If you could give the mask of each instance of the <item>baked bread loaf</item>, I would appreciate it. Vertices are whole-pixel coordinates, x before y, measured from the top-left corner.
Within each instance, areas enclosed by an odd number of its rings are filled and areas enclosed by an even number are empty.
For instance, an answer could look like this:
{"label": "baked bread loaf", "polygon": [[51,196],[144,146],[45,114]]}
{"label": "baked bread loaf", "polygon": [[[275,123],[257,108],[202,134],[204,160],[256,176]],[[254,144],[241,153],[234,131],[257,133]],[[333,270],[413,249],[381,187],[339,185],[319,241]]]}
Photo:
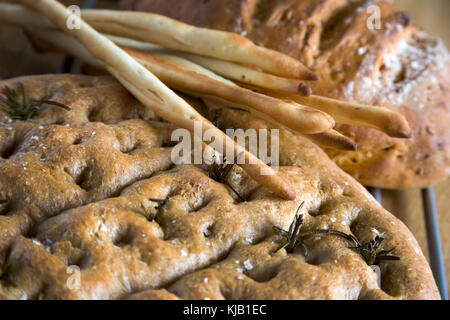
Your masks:
{"label": "baked bread loaf", "polygon": [[257,44],[286,53],[302,61],[320,76],[320,81],[309,83],[316,94],[344,100],[352,100],[362,103],[385,106],[402,113],[408,120],[414,132],[410,140],[391,138],[377,130],[337,124],[337,130],[357,141],[358,151],[352,152],[326,150],[329,156],[343,169],[365,185],[387,188],[405,188],[430,186],[450,176],[450,93],[448,85],[450,81],[450,61],[448,52],[442,42],[427,35],[411,23],[407,15],[391,1],[375,1],[381,12],[381,29],[368,29],[367,22],[373,22],[372,15],[374,11],[367,11],[374,1],[332,0],[184,0],[122,0],[122,8],[159,13],[194,25],[236,32],[246,36]]}
{"label": "baked bread loaf", "polygon": [[[30,120],[11,120],[10,115],[0,108],[0,297],[32,299],[362,299],[438,299],[439,295],[429,267],[414,237],[400,221],[381,207],[363,187],[329,160],[324,152],[308,140],[285,132],[280,135],[280,173],[296,189],[297,200],[283,201],[255,183],[238,167],[234,167],[228,177],[229,182],[246,201],[240,201],[225,185],[210,179],[206,167],[190,165],[173,166],[170,158],[172,125],[159,121],[112,78],[71,75],[44,75],[11,79],[0,83],[2,90],[7,86],[17,92],[23,87],[30,99],[49,99],[69,106],[71,111],[44,104]],[[399,257],[400,261],[381,261],[381,285],[374,272],[358,253],[349,248],[345,240],[332,235],[312,237],[305,240],[310,252],[306,256],[299,248],[288,254],[285,249],[272,253],[281,241],[273,226],[287,230],[302,202],[303,232],[313,229],[332,229],[355,235],[361,241],[369,241],[377,231],[384,236],[383,249],[395,248],[392,253]],[[218,121],[227,128],[266,128],[264,122],[242,111],[224,109]],[[150,200],[167,198],[163,213],[156,221],[148,218],[155,214],[155,203]]]}

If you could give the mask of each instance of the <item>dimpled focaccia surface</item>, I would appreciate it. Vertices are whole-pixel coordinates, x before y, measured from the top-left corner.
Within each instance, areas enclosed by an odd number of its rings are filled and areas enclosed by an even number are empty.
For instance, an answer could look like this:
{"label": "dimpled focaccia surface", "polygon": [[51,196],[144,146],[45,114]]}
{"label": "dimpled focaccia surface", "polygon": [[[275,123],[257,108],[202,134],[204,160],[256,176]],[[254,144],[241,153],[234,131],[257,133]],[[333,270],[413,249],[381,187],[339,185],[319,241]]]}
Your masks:
{"label": "dimpled focaccia surface", "polygon": [[[450,177],[450,93],[449,89],[450,71],[450,61],[448,52],[442,42],[420,31],[400,8],[388,1],[330,0],[193,0],[123,0],[121,8],[159,13],[194,25],[236,32],[245,36],[260,45],[286,53],[298,59],[314,70],[321,77],[317,83],[311,83],[314,93],[334,98],[387,107],[400,112],[407,118],[412,129],[412,138],[408,140],[391,138],[378,130],[345,125],[337,125],[338,131],[354,139],[358,146],[358,151],[352,152],[326,151],[331,158],[343,169],[365,185],[387,188],[404,188],[429,186]],[[372,22],[370,5],[377,5],[381,16],[380,30],[367,28],[367,21]]]}
{"label": "dimpled focaccia surface", "polygon": [[[72,111],[44,105],[37,115],[28,121],[10,120],[5,112],[0,111],[0,200],[0,262],[4,273],[0,279],[0,297],[36,299],[357,299],[435,299],[439,297],[430,269],[414,237],[401,222],[378,205],[362,186],[336,166],[321,150],[309,141],[285,132],[280,133],[280,173],[297,191],[296,201],[284,201],[257,185],[238,167],[233,168],[227,180],[247,201],[239,201],[226,186],[209,178],[207,168],[193,165],[174,165],[171,160],[173,126],[161,121],[129,95],[113,78],[70,75],[46,75],[12,79],[0,83],[0,87],[18,88],[21,82],[32,99],[48,98],[70,106]],[[301,202],[305,221],[301,231],[330,228],[353,234],[361,240],[371,239],[374,228],[385,234],[385,248],[393,248],[401,260],[381,263],[381,288],[377,283],[374,271],[342,239],[331,236],[307,239],[309,253],[305,258],[300,249],[289,255],[285,250],[271,254],[280,242],[272,226],[288,229]],[[267,128],[264,122],[241,111],[224,109],[219,120],[222,128]],[[156,212],[151,198],[164,199],[167,195],[169,200],[158,223],[147,218]],[[79,287],[72,286],[73,268],[80,268]]]}

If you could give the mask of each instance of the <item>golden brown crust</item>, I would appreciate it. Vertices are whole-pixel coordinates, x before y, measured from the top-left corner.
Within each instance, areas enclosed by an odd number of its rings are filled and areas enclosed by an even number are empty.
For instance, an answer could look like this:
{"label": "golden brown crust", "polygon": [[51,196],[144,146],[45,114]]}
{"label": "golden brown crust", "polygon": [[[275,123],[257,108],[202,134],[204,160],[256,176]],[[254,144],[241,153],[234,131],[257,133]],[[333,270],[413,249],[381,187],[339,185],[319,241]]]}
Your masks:
{"label": "golden brown crust", "polygon": [[342,168],[366,185],[388,188],[402,188],[430,186],[450,176],[450,92],[448,86],[450,78],[450,61],[448,51],[442,43],[418,30],[398,7],[387,1],[377,1],[382,17],[381,30],[370,30],[366,25],[369,15],[367,9],[374,1],[326,0],[213,0],[209,1],[197,0],[180,1],[172,0],[125,0],[121,3],[123,8],[160,13],[195,25],[237,32],[245,35],[258,44],[281,51],[299,59],[321,76],[319,82],[311,83],[314,93],[335,98],[385,106],[405,115],[413,129],[412,140],[407,140],[391,138],[377,130],[343,125],[337,125],[338,131],[353,138],[358,143],[358,150],[349,152],[326,150],[330,157]]}
{"label": "golden brown crust", "polygon": [[[32,120],[8,122],[6,114],[0,114],[0,148],[3,157],[0,161],[0,197],[7,200],[0,214],[0,259],[8,266],[0,281],[0,297],[38,299],[174,299],[179,298],[204,299],[438,299],[439,295],[429,267],[414,237],[400,221],[379,206],[361,185],[331,162],[321,150],[306,139],[282,131],[280,141],[280,174],[292,184],[299,197],[294,201],[283,201],[255,183],[238,167],[234,168],[228,180],[247,201],[239,203],[226,186],[210,179],[204,167],[188,165],[174,167],[171,163],[169,137],[174,128],[167,123],[157,121],[118,84],[110,78],[69,75],[49,75],[13,79],[0,83],[16,88],[21,81],[33,99],[48,96],[71,107],[71,112],[45,106]],[[373,228],[385,233],[387,247],[393,247],[402,260],[381,263],[381,289],[377,284],[374,272],[345,242],[333,236],[306,240],[311,252],[306,258],[299,252],[270,254],[279,241],[272,229],[273,225],[287,229],[292,220],[297,206],[304,200],[305,230],[313,228],[331,228],[354,234],[361,240],[371,237]],[[226,127],[265,128],[266,124],[244,112],[224,109],[221,122]],[[164,198],[168,195],[169,202],[159,223],[146,219],[155,210],[150,198]],[[68,286],[75,267],[81,268],[80,287]]]}

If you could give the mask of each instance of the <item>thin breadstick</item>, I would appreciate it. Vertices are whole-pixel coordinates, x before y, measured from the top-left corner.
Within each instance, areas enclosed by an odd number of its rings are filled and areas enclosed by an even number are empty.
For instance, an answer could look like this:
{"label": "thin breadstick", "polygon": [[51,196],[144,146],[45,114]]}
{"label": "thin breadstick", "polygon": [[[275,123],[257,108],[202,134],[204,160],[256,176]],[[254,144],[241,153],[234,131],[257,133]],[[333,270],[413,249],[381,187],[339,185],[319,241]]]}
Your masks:
{"label": "thin breadstick", "polygon": [[307,135],[303,135],[317,144],[323,147],[335,149],[340,150],[353,151],[357,149],[357,146],[355,142],[349,138],[334,130],[330,128],[330,130],[317,134]]}
{"label": "thin breadstick", "polygon": [[[142,12],[91,9],[81,11],[82,18],[99,32],[141,40],[160,45],[170,49],[213,57],[239,63],[249,64],[260,68],[268,72],[284,77],[305,80],[318,80],[317,76],[299,61],[285,54],[258,46],[246,38],[234,33],[196,27],[188,25],[161,15]],[[48,21],[43,20],[36,14],[31,14],[19,6],[8,4],[0,4],[6,18],[26,20],[29,28],[37,26],[42,27],[51,27]]]}
{"label": "thin breadstick", "polygon": [[241,65],[235,63],[217,59],[193,54],[179,54],[182,56],[226,78],[256,86],[273,90],[297,93],[299,92],[305,95],[310,94],[311,90],[305,83],[294,79],[283,78],[266,73]]}
{"label": "thin breadstick", "polygon": [[[202,67],[186,59],[162,53],[148,53],[124,48],[124,50],[152,72],[167,85],[175,89],[193,94],[199,93],[203,96],[216,96],[239,105],[249,107],[261,117],[271,119],[283,125],[296,132],[310,134],[319,133],[327,130],[334,126],[334,120],[324,113],[310,108],[289,103],[242,88]],[[93,60],[74,39],[56,32],[40,31],[42,32],[30,31],[39,37],[51,42],[58,47],[69,53],[73,54],[89,63]]]}
{"label": "thin breadstick", "polygon": [[407,121],[403,115],[387,108],[378,106],[372,106],[348,102],[333,99],[314,95],[307,96],[293,95],[287,96],[298,103],[304,104],[323,111],[329,114],[339,123],[374,128],[382,131],[393,137],[404,138],[409,138],[411,135],[411,130]]}
{"label": "thin breadstick", "polygon": [[[293,199],[297,196],[290,186],[268,166],[237,144],[203,117],[193,108],[169,89],[151,73],[112,42],[97,32],[81,19],[79,18],[80,28],[71,30],[66,29],[66,22],[71,14],[63,5],[56,1],[48,0],[20,0],[20,2],[38,11],[63,30],[75,36],[94,57],[101,64],[112,74],[130,91],[134,94],[139,101],[163,118],[181,127],[194,131],[194,121],[200,121],[204,127],[223,139],[224,146],[234,146],[234,154],[244,152],[245,162],[242,167],[252,178],[278,195],[287,199]],[[269,175],[265,176],[261,175],[262,170]]]}

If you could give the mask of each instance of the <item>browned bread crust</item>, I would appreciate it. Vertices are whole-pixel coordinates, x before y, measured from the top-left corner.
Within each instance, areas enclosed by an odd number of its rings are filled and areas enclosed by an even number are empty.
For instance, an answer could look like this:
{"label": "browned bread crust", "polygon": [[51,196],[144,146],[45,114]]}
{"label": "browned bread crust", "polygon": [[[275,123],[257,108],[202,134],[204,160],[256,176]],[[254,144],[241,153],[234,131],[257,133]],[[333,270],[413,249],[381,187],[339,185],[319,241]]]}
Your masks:
{"label": "browned bread crust", "polygon": [[[9,116],[0,110],[0,199],[5,200],[0,210],[0,298],[60,299],[301,299],[438,299],[439,295],[429,267],[414,237],[401,222],[381,207],[360,184],[341,170],[317,147],[308,140],[282,132],[280,140],[281,175],[293,185],[298,196],[295,201],[284,201],[257,185],[239,168],[233,168],[229,181],[247,201],[239,202],[226,186],[211,179],[204,167],[191,165],[173,166],[170,159],[170,135],[174,128],[168,123],[160,122],[111,78],[70,75],[48,75],[12,79],[0,83],[0,89],[6,85],[16,89],[21,81],[33,99],[47,97],[70,106],[72,111],[46,106],[30,121],[9,121]],[[306,258],[300,250],[288,255],[285,250],[272,254],[280,241],[272,230],[273,225],[287,230],[301,201],[305,201],[303,230],[330,228],[353,234],[362,240],[370,239],[373,228],[385,233],[386,248],[395,247],[394,253],[402,260],[381,262],[381,288],[377,284],[375,274],[367,264],[339,238],[331,236],[307,240],[310,252]],[[237,110],[224,110],[220,121],[224,127],[265,128],[265,123]],[[155,208],[149,198],[163,198],[170,197],[162,219],[157,223],[146,218]],[[68,265],[81,268],[80,288],[70,289],[67,284],[73,274]]]}
{"label": "browned bread crust", "polygon": [[[448,51],[442,43],[420,31],[398,7],[387,1],[317,0],[183,0],[123,0],[122,8],[156,12],[196,25],[236,32],[246,36],[258,44],[287,53],[307,64],[320,76],[320,81],[311,84],[315,93],[344,100],[354,100],[362,103],[386,106],[405,115],[413,130],[412,140],[393,139],[378,130],[342,125],[338,125],[336,129],[358,142],[358,152],[341,152],[333,150],[326,150],[328,154],[338,165],[365,185],[389,188],[402,188],[430,186],[450,176],[450,93],[448,85],[450,78],[450,61]],[[381,30],[370,30],[366,23],[370,15],[367,11],[368,6],[375,4],[381,8]]]}

